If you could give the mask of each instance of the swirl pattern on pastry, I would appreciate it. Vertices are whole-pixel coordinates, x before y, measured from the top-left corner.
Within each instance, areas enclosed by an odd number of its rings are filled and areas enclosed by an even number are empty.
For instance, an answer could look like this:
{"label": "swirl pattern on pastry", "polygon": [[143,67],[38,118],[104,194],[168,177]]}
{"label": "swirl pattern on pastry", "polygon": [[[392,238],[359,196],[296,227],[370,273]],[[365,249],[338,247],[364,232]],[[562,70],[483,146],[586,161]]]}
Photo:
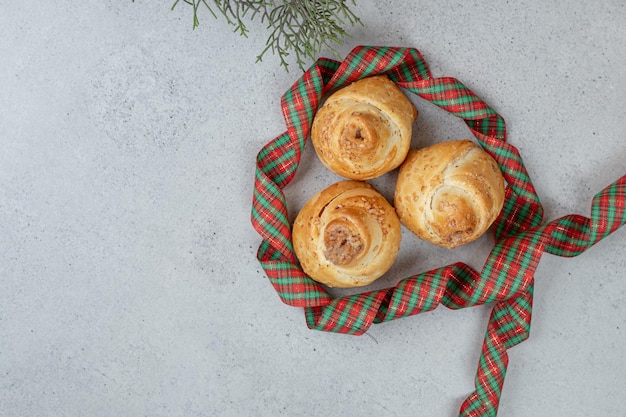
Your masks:
{"label": "swirl pattern on pastry", "polygon": [[406,157],[410,147],[413,122],[417,119],[418,113],[414,105],[395,84],[387,76],[381,75],[365,78],[357,81],[331,95],[319,109],[313,121],[311,129],[311,140],[322,163],[330,170],[346,178],[364,180],[375,178],[398,167]]}
{"label": "swirl pattern on pastry", "polygon": [[394,199],[394,203],[401,222],[419,238],[443,247],[454,248],[477,239],[488,229],[495,220],[503,207],[505,194],[504,179],[498,165],[491,156],[470,140],[461,140],[440,143],[426,148],[410,151],[398,174]]}
{"label": "swirl pattern on pastry", "polygon": [[368,183],[351,180],[345,180],[334,184],[313,196],[302,208],[295,219],[292,232],[292,238],[296,255],[304,272],[313,279],[330,287],[347,288],[367,285],[379,278],[391,267],[399,251],[401,239],[401,226],[394,209],[388,201]]}

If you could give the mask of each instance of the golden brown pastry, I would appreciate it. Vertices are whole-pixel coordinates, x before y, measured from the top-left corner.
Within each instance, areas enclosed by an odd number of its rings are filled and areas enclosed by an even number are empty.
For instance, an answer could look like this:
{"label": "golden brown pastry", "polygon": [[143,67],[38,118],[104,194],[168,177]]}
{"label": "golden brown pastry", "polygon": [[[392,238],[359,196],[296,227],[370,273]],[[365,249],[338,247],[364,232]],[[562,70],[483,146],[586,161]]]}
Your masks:
{"label": "golden brown pastry", "polygon": [[383,275],[392,265],[400,248],[401,236],[400,223],[394,209],[387,200],[370,185],[362,181],[346,180],[332,185],[315,195],[306,203],[297,216],[293,225],[292,238],[296,254],[302,268],[312,279],[332,287],[348,288],[367,285]]}
{"label": "golden brown pastry", "polygon": [[420,238],[443,247],[454,248],[477,239],[489,228],[503,207],[505,193],[503,176],[495,160],[481,148],[469,140],[461,140],[441,143],[423,149],[411,150],[399,171],[394,198],[394,204],[401,221],[405,226]]}
{"label": "golden brown pastry", "polygon": [[396,85],[386,75],[365,78],[355,82],[331,95],[317,112],[311,128],[311,140],[320,159],[327,168],[336,173],[347,178],[362,180],[375,178],[398,167],[405,158],[410,147],[412,124],[417,118],[418,112],[412,103]]}

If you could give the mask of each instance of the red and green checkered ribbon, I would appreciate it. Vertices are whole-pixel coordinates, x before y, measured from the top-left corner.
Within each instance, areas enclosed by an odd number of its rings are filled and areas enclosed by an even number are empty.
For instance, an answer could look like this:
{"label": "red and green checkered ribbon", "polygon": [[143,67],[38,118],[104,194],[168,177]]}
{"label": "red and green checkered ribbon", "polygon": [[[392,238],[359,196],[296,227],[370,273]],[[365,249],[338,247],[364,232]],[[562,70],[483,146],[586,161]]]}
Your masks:
{"label": "red and green checkered ribbon", "polygon": [[[452,309],[493,303],[475,378],[475,391],[462,403],[460,416],[496,416],[508,362],[507,350],[528,338],[531,320],[534,272],[543,253],[567,257],[578,255],[626,223],[626,174],[593,197],[590,217],[571,215],[543,224],[543,209],[517,149],[506,142],[505,120],[459,81],[449,77],[433,78],[420,52],[412,48],[372,47],[361,46],[354,49],[343,62],[321,58],[282,97],[282,107],[287,130],[264,146],[258,154],[252,209],[252,224],[262,238],[257,257],[281,300],[288,305],[304,308],[306,323],[311,329],[357,335],[364,334],[371,325],[432,310],[441,304]],[[464,120],[481,146],[495,158],[507,182],[505,206],[494,225],[496,243],[480,273],[463,263],[456,263],[403,279],[395,287],[338,298],[331,297],[324,287],[307,276],[299,266],[292,246],[291,231],[283,189],[294,177],[316,111],[323,96],[358,79],[384,73],[398,85]]]}

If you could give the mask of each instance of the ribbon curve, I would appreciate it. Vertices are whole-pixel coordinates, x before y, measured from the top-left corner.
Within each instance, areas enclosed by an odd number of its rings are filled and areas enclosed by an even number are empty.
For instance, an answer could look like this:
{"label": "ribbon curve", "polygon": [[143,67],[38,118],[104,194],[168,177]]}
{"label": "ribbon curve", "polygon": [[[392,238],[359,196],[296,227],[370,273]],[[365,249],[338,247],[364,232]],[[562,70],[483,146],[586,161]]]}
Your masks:
{"label": "ribbon curve", "polygon": [[[365,333],[371,325],[429,311],[440,305],[456,309],[494,302],[484,339],[475,380],[476,389],[461,405],[460,416],[496,416],[508,361],[507,350],[528,338],[531,323],[534,273],[543,253],[566,257],[577,256],[626,223],[626,174],[593,197],[590,217],[570,215],[543,224],[543,208],[517,149],[506,141],[505,120],[461,82],[451,77],[433,78],[420,52],[412,48],[358,46],[341,62],[322,57],[282,96],[281,105],[287,130],[265,145],[257,155],[251,218],[253,226],[262,239],[256,255],[282,302],[304,309],[306,323],[310,329],[358,335]],[[283,188],[291,181],[298,167],[314,115],[323,96],[361,78],[384,73],[398,85],[464,120],[476,140],[498,163],[507,183],[505,205],[494,225],[495,244],[480,273],[463,263],[456,263],[403,279],[394,287],[335,299],[319,284],[307,276],[297,263],[291,240],[291,230]]]}

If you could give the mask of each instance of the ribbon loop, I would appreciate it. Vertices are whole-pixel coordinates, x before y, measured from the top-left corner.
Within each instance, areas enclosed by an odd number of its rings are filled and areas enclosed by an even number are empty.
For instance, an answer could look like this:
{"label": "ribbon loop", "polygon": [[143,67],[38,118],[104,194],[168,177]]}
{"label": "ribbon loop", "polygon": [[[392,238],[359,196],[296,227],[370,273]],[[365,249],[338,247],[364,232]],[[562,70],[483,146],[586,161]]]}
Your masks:
{"label": "ribbon loop", "polygon": [[[505,120],[461,82],[451,77],[433,78],[420,52],[411,48],[358,46],[342,62],[321,58],[282,96],[282,107],[287,130],[265,146],[258,154],[252,206],[252,224],[262,238],[257,257],[280,298],[286,304],[304,308],[306,324],[312,329],[356,335],[364,334],[371,325],[430,311],[441,304],[453,310],[488,303],[494,303],[484,340],[475,381],[476,390],[461,404],[460,416],[496,416],[508,362],[507,350],[528,338],[531,320],[534,272],[543,253],[567,257],[579,255],[626,223],[626,175],[597,194],[591,203],[591,218],[571,214],[542,225],[543,208],[517,149],[506,141]],[[392,288],[333,299],[323,287],[307,276],[298,265],[291,241],[291,231],[283,188],[291,181],[297,169],[313,118],[323,95],[363,77],[385,73],[400,86],[464,120],[477,141],[498,162],[507,183],[505,205],[494,225],[495,244],[480,273],[460,262],[406,278]]]}

